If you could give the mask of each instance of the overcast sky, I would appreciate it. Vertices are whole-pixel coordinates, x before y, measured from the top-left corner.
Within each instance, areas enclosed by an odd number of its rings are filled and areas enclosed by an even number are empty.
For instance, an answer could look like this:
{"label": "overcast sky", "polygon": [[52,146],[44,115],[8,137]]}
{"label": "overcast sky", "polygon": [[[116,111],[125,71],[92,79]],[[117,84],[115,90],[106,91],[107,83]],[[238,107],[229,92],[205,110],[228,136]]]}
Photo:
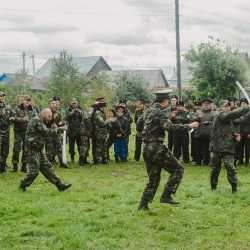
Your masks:
{"label": "overcast sky", "polygon": [[[7,0],[2,0],[0,8],[1,29],[0,50],[0,73],[14,73],[22,67],[23,63],[22,55],[25,51],[26,69],[33,75],[33,69],[31,56],[34,55],[36,72],[49,58],[58,57],[60,50],[64,49],[75,57],[96,56],[102,56],[113,70],[124,69],[163,69],[168,79],[172,76],[176,61],[175,16],[175,0],[73,0],[69,1],[61,0],[31,0]],[[208,42],[208,36],[212,36],[216,39],[225,40],[227,44],[241,52],[250,50],[250,22],[249,17],[250,5],[248,0],[213,0],[209,1],[199,0],[179,0],[180,28],[180,40],[181,54],[185,53],[192,45],[196,46],[202,42]]]}

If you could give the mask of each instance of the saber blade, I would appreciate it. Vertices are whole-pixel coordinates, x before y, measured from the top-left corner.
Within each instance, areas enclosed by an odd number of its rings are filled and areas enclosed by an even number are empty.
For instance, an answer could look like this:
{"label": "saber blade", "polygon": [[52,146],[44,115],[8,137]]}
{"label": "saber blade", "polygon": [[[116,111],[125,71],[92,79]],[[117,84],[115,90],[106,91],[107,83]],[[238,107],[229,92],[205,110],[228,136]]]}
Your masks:
{"label": "saber blade", "polygon": [[247,100],[248,100],[248,103],[250,103],[250,100],[248,95],[242,85],[237,81],[236,80],[236,84],[242,92]]}

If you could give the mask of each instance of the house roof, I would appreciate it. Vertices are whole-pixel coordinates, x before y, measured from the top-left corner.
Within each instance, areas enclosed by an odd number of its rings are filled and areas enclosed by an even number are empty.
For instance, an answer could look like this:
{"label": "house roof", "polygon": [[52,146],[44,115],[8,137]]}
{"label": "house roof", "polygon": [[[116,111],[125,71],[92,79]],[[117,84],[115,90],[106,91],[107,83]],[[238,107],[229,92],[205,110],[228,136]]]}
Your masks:
{"label": "house roof", "polygon": [[[30,87],[30,89],[35,90],[45,90],[45,88],[43,88],[41,84],[41,80],[39,78],[29,75],[26,76],[28,77],[24,80],[28,83],[31,84]],[[0,78],[0,83],[1,81],[4,77],[6,77],[10,80],[8,81],[14,81],[16,76],[16,74],[10,73],[3,73],[3,74]],[[5,80],[4,82],[9,82]]]}
{"label": "house roof", "polygon": [[[102,56],[92,56],[90,57],[73,57],[73,63],[77,65],[79,68],[79,72],[84,73],[88,74],[86,75],[91,75],[91,70],[95,69],[97,71],[97,75],[100,71],[101,70],[111,70],[110,66],[107,63],[103,58]],[[36,72],[35,76],[40,79],[44,78],[45,77],[49,77],[52,65],[53,60],[55,59],[51,58]],[[92,74],[96,74],[94,73],[92,72]]]}
{"label": "house roof", "polygon": [[[110,77],[114,77],[117,76],[121,73],[125,71],[128,71],[136,75],[142,75],[145,79],[150,84],[148,88],[149,89],[157,89],[170,87],[169,86],[168,82],[162,70],[160,69],[158,70],[126,70],[110,71],[106,71],[106,75],[107,73]],[[112,81],[110,84],[113,85]],[[100,73],[103,72],[102,70]]]}

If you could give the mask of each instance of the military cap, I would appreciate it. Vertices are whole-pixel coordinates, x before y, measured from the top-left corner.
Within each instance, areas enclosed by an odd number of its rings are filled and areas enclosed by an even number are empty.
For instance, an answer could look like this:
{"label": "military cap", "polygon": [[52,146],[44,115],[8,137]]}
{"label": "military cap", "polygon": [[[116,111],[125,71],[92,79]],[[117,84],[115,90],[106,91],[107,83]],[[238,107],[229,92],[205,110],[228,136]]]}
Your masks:
{"label": "military cap", "polygon": [[219,106],[228,106],[229,105],[229,101],[227,100],[221,100],[219,104]]}
{"label": "military cap", "polygon": [[102,107],[106,107],[106,102],[98,102],[97,106],[100,108]]}
{"label": "military cap", "polygon": [[178,106],[184,106],[184,102],[182,101],[177,101],[176,104]]}
{"label": "military cap", "polygon": [[154,92],[154,93],[156,96],[156,98],[166,98],[167,99],[169,95],[173,90],[171,89],[165,89],[167,90],[157,91],[159,92]]}
{"label": "military cap", "polygon": [[207,98],[203,100],[202,99],[202,103],[207,104],[211,104],[212,102],[212,100]]}
{"label": "military cap", "polygon": [[25,95],[24,98],[24,100],[31,100],[31,96],[29,95]]}
{"label": "military cap", "polygon": [[139,99],[140,104],[146,104],[146,101],[142,99]]}
{"label": "military cap", "polygon": [[0,96],[5,96],[5,93],[1,91],[0,92]]}
{"label": "military cap", "polygon": [[227,97],[227,99],[229,102],[232,101],[236,102],[237,100],[238,99],[232,96],[228,96],[230,97]]}
{"label": "military cap", "polygon": [[60,103],[60,98],[55,96],[56,97],[51,97],[54,99],[52,100],[59,101]]}
{"label": "military cap", "polygon": [[248,100],[245,98],[241,98],[240,101],[240,103],[245,102],[245,103],[249,104]]}
{"label": "military cap", "polygon": [[117,106],[115,109],[115,111],[119,111],[117,110],[121,111],[122,109],[123,113],[125,111],[125,107],[123,106]]}
{"label": "military cap", "polygon": [[126,100],[125,99],[121,99],[120,101],[119,99],[119,104],[122,103],[126,104]]}
{"label": "military cap", "polygon": [[174,98],[176,98],[177,101],[178,99],[177,95],[173,95],[172,94],[171,99]]}
{"label": "military cap", "polygon": [[70,102],[71,100],[71,103],[76,103],[77,101],[77,99],[75,98],[71,98]]}
{"label": "military cap", "polygon": [[202,104],[202,102],[201,101],[198,101],[194,102],[194,105],[197,106],[201,106]]}
{"label": "military cap", "polygon": [[103,101],[104,99],[104,97],[98,97],[100,98],[96,98],[95,101]]}

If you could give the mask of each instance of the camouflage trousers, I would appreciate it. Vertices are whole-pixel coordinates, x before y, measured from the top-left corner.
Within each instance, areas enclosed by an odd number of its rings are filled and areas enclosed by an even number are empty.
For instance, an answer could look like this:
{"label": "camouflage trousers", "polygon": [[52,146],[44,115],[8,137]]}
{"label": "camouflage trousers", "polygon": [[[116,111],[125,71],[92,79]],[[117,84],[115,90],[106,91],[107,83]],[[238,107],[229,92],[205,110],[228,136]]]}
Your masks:
{"label": "camouflage trousers", "polygon": [[149,180],[143,193],[143,197],[151,202],[153,199],[158,188],[160,181],[162,168],[170,174],[167,182],[164,187],[172,193],[176,193],[176,192],[181,181],[184,173],[184,168],[168,149],[161,143],[156,143],[154,144],[147,144],[143,146],[143,157],[146,164],[146,167]]}
{"label": "camouflage trousers", "polygon": [[26,176],[21,180],[22,184],[26,186],[30,186],[34,181],[38,175],[39,171],[44,175],[47,180],[53,184],[54,184],[60,181],[60,178],[56,176],[55,171],[51,164],[48,160],[44,152],[42,151],[38,152],[34,151],[28,151],[27,149],[26,153],[26,157],[28,165],[28,172]]}
{"label": "camouflage trousers", "polygon": [[7,159],[9,154],[10,131],[9,128],[7,129],[2,131],[1,129],[0,132],[0,162],[6,162]]}
{"label": "camouflage trousers", "polygon": [[108,157],[107,152],[107,146],[106,139],[96,139],[95,142],[95,149],[93,154],[93,158],[96,159],[100,159],[100,157],[102,158],[106,158]]}
{"label": "camouflage trousers", "polygon": [[80,135],[76,135],[78,136],[71,136],[67,137],[69,138],[69,154],[72,156],[76,155],[75,154],[75,143],[77,146],[78,152],[80,152],[81,139]]}
{"label": "camouflage trousers", "polygon": [[89,156],[90,142],[90,138],[87,136],[80,136],[80,146],[79,155],[83,157],[83,158],[87,158]]}
{"label": "camouflage trousers", "polygon": [[218,179],[221,169],[221,164],[223,159],[224,161],[224,165],[227,171],[227,178],[229,183],[232,184],[237,184],[238,180],[235,166],[234,165],[234,154],[230,153],[216,152],[211,152],[211,165],[210,180],[210,184],[217,185],[218,183]]}
{"label": "camouflage trousers", "polygon": [[57,135],[53,137],[46,137],[45,139],[45,143],[46,155],[49,161],[50,161],[56,156],[58,156],[58,159],[62,160],[62,146],[61,141],[59,137],[59,135]]}
{"label": "camouflage trousers", "polygon": [[18,133],[14,133],[14,143],[13,150],[12,163],[14,163],[18,164],[19,162],[19,156],[22,149],[22,163],[27,163],[26,158],[25,149],[24,151],[25,145],[25,133],[23,134]]}

